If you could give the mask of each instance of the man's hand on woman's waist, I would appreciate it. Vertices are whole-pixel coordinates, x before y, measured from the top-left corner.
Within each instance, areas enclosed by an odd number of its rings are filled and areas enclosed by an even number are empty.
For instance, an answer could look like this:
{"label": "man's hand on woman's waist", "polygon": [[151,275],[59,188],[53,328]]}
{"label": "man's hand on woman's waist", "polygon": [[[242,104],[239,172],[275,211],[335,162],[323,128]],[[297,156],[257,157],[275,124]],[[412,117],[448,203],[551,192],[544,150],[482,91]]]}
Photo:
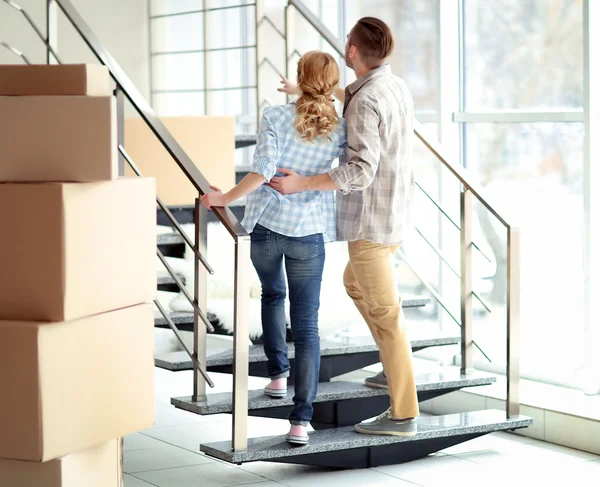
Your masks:
{"label": "man's hand on woman's waist", "polygon": [[286,195],[307,191],[329,191],[339,189],[327,173],[314,176],[302,176],[293,170],[282,168],[278,168],[278,172],[285,174],[282,178],[277,176],[272,178],[268,185],[280,193]]}

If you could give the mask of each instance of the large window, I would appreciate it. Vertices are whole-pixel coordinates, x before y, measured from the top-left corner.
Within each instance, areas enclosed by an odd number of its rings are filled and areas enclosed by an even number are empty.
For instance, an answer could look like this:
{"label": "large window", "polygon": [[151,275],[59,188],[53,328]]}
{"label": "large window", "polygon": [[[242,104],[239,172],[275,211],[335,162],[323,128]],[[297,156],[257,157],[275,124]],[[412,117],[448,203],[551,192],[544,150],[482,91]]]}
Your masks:
{"label": "large window", "polygon": [[493,0],[464,0],[465,81],[466,108],[470,110],[555,108],[566,107],[581,108],[583,103],[583,25],[582,2],[578,0]]}
{"label": "large window", "polygon": [[[523,375],[548,381],[571,382],[576,371],[584,365],[584,271],[583,266],[584,238],[584,131],[582,114],[583,100],[583,4],[577,0],[537,0],[509,1],[463,0],[463,95],[464,111],[454,117],[464,124],[463,164],[475,174],[494,199],[519,225],[522,234],[521,251],[521,362]],[[476,217],[484,239],[491,249],[497,269],[487,281],[480,283],[482,294],[488,301],[493,313],[478,309],[475,338],[494,363],[502,363],[504,359],[506,280],[506,232],[481,205],[476,205]]]}

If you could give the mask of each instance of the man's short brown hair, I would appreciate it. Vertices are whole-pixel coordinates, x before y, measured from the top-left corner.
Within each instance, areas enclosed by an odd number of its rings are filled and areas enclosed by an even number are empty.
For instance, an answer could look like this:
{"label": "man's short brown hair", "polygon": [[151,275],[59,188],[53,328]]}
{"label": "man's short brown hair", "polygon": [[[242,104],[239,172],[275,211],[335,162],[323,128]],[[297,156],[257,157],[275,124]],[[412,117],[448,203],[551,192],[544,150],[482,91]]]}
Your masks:
{"label": "man's short brown hair", "polygon": [[394,41],[392,33],[386,23],[379,19],[372,17],[362,17],[352,29],[348,38],[350,45],[354,45],[357,49],[364,63],[370,67],[374,67],[380,65],[382,61],[391,55],[394,47]]}

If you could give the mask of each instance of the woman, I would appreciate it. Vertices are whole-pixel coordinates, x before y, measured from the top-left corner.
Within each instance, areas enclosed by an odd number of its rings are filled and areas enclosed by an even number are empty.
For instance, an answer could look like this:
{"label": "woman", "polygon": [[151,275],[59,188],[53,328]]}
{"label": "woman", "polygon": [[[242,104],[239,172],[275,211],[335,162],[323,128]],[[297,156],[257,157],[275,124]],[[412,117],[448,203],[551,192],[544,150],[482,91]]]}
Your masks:
{"label": "woman", "polygon": [[313,191],[285,196],[281,195],[266,184],[279,172],[284,173],[289,169],[304,175],[320,174],[330,169],[333,161],[340,156],[346,143],[345,124],[336,113],[332,96],[339,82],[339,67],[331,55],[316,50],[305,54],[298,62],[298,88],[301,94],[295,104],[264,108],[251,172],[232,190],[224,194],[217,188],[202,197],[202,203],[207,208],[225,206],[248,194],[243,225],[251,236],[251,258],[262,285],[261,313],[264,345],[270,382],[263,391],[270,397],[281,398],[287,396],[287,378],[290,373],[290,364],[287,356],[285,303],[286,289],[284,266],[289,288],[291,327],[295,346],[294,407],[289,417],[291,428],[285,440],[295,444],[305,444],[309,441],[306,429],[313,416],[313,403],[317,390],[320,362],[320,344],[318,328],[321,283],[325,257],[324,243],[335,239],[334,193]]}

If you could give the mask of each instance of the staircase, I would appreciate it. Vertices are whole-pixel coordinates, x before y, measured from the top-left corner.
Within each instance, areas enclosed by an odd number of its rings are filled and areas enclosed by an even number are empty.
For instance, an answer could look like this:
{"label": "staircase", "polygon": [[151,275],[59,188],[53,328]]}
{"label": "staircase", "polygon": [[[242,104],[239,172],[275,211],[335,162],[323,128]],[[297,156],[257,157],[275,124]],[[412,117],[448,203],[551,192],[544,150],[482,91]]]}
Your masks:
{"label": "staircase", "polygon": [[[474,197],[506,228],[508,245],[507,272],[507,353],[506,362],[507,392],[506,411],[488,410],[436,416],[423,416],[418,419],[418,433],[413,438],[358,435],[351,425],[384,411],[390,405],[386,390],[366,388],[363,383],[345,379],[344,375],[379,362],[379,353],[372,339],[364,337],[324,338],[321,343],[321,375],[309,445],[300,447],[288,445],[282,437],[247,438],[247,416],[286,418],[292,406],[293,384],[289,386],[287,399],[270,399],[260,390],[248,390],[248,376],[266,376],[266,358],[260,345],[248,346],[249,284],[249,237],[239,222],[244,210],[243,206],[206,212],[196,199],[195,207],[168,208],[158,199],[158,224],[173,226],[173,233],[159,236],[157,240],[157,255],[169,272],[169,277],[162,277],[158,285],[161,290],[181,291],[190,302],[193,313],[170,313],[156,300],[161,315],[156,321],[156,327],[169,327],[180,341],[184,351],[156,357],[156,365],[172,371],[194,370],[193,395],[171,399],[174,407],[198,414],[206,415],[232,413],[233,433],[231,441],[199,445],[204,454],[232,463],[263,461],[316,465],[345,468],[361,468],[409,461],[494,431],[510,431],[529,426],[532,420],[519,414],[518,386],[519,281],[519,232],[492,206],[484,191],[464,169],[449,162],[439,145],[425,136],[420,124],[416,123],[415,135],[462,184],[460,223],[452,222],[461,232],[461,252],[461,317],[452,319],[457,323],[456,333],[449,336],[415,323],[408,324],[413,352],[432,347],[461,346],[461,365],[441,367],[434,372],[416,369],[418,398],[423,401],[465,388],[492,384],[496,377],[473,371],[473,353],[476,346],[472,333],[473,299],[482,300],[472,288],[472,253],[480,249],[472,240],[472,202]],[[119,149],[122,166],[128,164],[140,175],[124,146],[123,124],[124,100],[128,99],[198,192],[198,198],[210,190],[208,182],[165,127],[151,107],[94,35],[69,0],[47,1],[48,37],[44,36],[26,12],[13,2],[0,0],[0,6],[21,13],[47,47],[48,62],[59,61],[53,37],[58,8],[82,37],[100,62],[108,67],[114,81],[119,114]],[[233,349],[207,350],[207,333],[213,332],[218,318],[206,313],[206,278],[213,270],[206,260],[207,226],[211,220],[223,224],[236,245],[232,257],[234,262]],[[343,57],[343,46],[300,0],[289,0],[285,15],[299,14]],[[187,246],[194,252],[194,292],[187,291],[181,278],[168,264],[166,257],[182,257]],[[214,386],[208,372],[232,374],[233,393],[206,394],[206,385]],[[429,297],[404,300],[404,308],[431,306]],[[242,135],[236,138],[236,147],[246,147],[255,143],[255,136]],[[181,228],[182,223],[194,223],[196,231],[192,239]],[[189,347],[181,335],[181,330],[193,331],[193,346]],[[433,297],[449,312],[438,293],[428,284]],[[446,218],[450,218],[433,198],[429,197]],[[285,33],[288,65],[291,53]],[[294,348],[290,343],[290,358],[293,366]],[[9,47],[27,63],[27,57]]]}

